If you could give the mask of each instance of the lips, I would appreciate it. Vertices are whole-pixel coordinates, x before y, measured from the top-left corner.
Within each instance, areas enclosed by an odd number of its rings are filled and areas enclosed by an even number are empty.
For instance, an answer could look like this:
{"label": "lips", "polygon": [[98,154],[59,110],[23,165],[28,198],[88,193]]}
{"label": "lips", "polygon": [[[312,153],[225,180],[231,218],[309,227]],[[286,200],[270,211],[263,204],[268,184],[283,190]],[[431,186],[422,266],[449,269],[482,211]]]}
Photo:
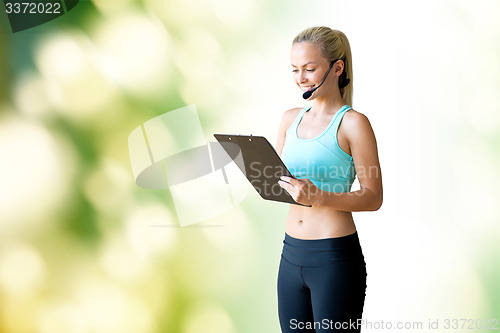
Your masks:
{"label": "lips", "polygon": [[315,86],[313,85],[311,86],[300,86],[301,90],[304,92],[308,91],[314,88]]}

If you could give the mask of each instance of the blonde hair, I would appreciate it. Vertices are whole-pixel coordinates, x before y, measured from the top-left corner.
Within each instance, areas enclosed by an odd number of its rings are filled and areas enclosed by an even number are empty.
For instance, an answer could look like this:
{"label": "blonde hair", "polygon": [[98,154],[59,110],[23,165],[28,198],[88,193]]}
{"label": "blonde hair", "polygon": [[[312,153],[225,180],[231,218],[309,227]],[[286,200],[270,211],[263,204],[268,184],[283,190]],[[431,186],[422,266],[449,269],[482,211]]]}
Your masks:
{"label": "blonde hair", "polygon": [[320,48],[324,57],[330,62],[337,59],[343,60],[344,64],[344,71],[339,78],[339,83],[347,76],[350,80],[348,85],[340,89],[340,93],[345,103],[352,107],[353,87],[352,60],[350,45],[348,40],[344,33],[338,30],[333,30],[324,26],[317,27],[311,27],[301,32],[294,38],[293,43],[297,43],[306,41],[316,43]]}

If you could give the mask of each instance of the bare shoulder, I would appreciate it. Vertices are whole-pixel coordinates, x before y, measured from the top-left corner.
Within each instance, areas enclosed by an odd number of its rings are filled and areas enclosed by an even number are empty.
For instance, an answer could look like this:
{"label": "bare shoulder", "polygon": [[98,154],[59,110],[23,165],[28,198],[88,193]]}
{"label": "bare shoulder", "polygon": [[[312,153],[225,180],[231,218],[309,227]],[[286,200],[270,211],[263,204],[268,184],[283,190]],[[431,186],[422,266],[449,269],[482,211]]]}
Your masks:
{"label": "bare shoulder", "polygon": [[371,136],[374,135],[372,127],[368,118],[366,115],[353,109],[352,109],[345,113],[342,122],[342,126],[343,126],[348,139],[350,141],[354,139],[369,135]]}
{"label": "bare shoulder", "polygon": [[303,108],[293,108],[288,110],[287,110],[283,113],[281,121],[281,127],[286,131],[291,125],[302,109]]}
{"label": "bare shoulder", "polygon": [[301,109],[302,108],[294,108],[284,112],[282,116],[278,132],[278,136],[276,144],[276,149],[279,155],[281,156],[281,154],[284,144],[286,137],[286,133],[299,113]]}
{"label": "bare shoulder", "polygon": [[364,114],[360,112],[353,109],[351,109],[347,112],[346,112],[343,118],[343,122],[347,125],[348,124],[352,125],[356,125],[356,123],[369,122],[368,117]]}
{"label": "bare shoulder", "polygon": [[293,121],[298,115],[302,109],[303,108],[298,107],[297,108],[293,108],[285,111],[283,114],[282,119],[286,122],[293,122]]}
{"label": "bare shoulder", "polygon": [[367,116],[364,114],[353,109],[350,109],[349,111],[345,113],[343,118],[342,120],[342,124],[346,129],[350,131],[361,130],[364,128],[371,127],[370,122]]}

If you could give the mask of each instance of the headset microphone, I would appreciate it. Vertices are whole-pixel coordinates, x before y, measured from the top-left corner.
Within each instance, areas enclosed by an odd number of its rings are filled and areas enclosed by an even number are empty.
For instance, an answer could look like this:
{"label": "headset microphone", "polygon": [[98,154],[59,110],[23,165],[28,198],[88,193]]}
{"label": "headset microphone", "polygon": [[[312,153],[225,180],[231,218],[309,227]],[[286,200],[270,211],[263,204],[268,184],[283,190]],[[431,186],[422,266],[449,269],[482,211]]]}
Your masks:
{"label": "headset microphone", "polygon": [[307,100],[308,99],[309,99],[314,92],[315,91],[323,84],[327,77],[331,69],[336,61],[341,59],[338,59],[331,62],[329,68],[324,77],[321,83],[317,86],[312,89],[305,92],[304,92],[302,97]]}

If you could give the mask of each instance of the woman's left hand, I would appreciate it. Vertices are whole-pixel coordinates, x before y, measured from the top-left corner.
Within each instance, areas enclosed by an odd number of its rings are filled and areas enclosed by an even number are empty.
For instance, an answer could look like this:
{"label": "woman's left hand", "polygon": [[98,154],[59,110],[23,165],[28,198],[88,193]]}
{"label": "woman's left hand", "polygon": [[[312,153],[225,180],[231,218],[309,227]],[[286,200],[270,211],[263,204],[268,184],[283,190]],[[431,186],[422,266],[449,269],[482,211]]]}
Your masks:
{"label": "woman's left hand", "polygon": [[295,201],[301,204],[308,205],[315,205],[317,196],[320,194],[321,190],[308,179],[307,178],[301,179],[293,178],[286,176],[281,176],[278,182],[280,186],[286,190],[292,197]]}

